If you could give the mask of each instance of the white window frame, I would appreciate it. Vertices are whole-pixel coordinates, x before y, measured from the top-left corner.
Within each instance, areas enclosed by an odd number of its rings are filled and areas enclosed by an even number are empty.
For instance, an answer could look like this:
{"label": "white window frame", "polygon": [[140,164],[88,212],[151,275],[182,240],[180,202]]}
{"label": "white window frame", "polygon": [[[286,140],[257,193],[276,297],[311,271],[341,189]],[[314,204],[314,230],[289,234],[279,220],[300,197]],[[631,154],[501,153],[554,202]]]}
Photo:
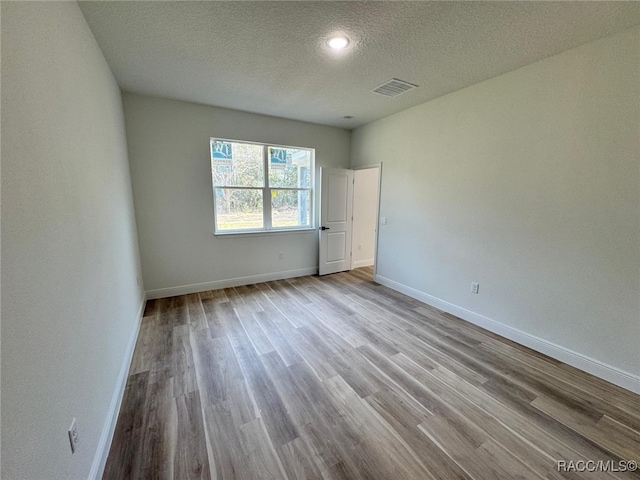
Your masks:
{"label": "white window frame", "polygon": [[[238,140],[216,137],[210,137],[209,152],[209,163],[212,168],[212,143],[216,141],[222,142],[252,144],[262,146],[263,154],[264,186],[247,187],[220,185],[214,184],[212,175],[212,188],[214,212],[214,232],[215,236],[270,234],[300,232],[306,232],[315,230],[315,148]],[[263,194],[263,228],[227,230],[219,230],[216,199],[216,188],[256,190],[261,189]],[[311,155],[310,176],[310,188],[269,187],[269,164],[268,147],[293,149],[309,151]],[[271,195],[273,190],[286,190],[309,191],[310,213],[310,226],[272,227],[272,206]]]}

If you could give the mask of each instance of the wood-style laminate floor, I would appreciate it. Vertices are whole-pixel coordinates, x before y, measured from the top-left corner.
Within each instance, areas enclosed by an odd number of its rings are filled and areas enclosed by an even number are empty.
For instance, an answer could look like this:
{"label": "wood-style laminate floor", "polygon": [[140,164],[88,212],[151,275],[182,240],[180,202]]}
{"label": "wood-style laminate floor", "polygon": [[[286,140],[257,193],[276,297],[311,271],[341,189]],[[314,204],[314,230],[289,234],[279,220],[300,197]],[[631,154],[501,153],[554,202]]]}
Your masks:
{"label": "wood-style laminate floor", "polygon": [[611,460],[618,471],[618,460],[640,460],[640,397],[372,282],[370,268],[322,277],[306,277],[148,301],[105,473],[104,479],[350,479],[359,480],[640,478],[636,472],[557,472],[557,461]]}

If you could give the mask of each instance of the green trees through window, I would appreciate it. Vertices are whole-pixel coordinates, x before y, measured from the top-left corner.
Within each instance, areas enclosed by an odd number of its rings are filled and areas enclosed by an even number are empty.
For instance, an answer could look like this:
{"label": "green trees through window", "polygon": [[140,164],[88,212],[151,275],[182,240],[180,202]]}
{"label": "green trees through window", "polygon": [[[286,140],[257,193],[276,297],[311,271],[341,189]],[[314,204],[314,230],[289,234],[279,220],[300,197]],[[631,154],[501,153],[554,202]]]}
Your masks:
{"label": "green trees through window", "polygon": [[216,233],[312,228],[312,205],[313,149],[228,141],[211,138],[211,158],[216,227]]}

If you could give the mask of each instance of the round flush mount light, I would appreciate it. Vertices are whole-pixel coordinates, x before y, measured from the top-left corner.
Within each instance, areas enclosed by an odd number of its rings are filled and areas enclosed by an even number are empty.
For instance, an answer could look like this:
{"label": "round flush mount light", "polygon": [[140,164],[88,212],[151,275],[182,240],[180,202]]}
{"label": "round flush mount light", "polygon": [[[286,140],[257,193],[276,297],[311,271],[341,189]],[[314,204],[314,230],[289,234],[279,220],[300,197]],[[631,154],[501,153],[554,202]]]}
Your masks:
{"label": "round flush mount light", "polygon": [[341,50],[347,47],[350,42],[349,38],[343,35],[336,35],[331,37],[327,40],[327,44],[331,49],[336,50]]}

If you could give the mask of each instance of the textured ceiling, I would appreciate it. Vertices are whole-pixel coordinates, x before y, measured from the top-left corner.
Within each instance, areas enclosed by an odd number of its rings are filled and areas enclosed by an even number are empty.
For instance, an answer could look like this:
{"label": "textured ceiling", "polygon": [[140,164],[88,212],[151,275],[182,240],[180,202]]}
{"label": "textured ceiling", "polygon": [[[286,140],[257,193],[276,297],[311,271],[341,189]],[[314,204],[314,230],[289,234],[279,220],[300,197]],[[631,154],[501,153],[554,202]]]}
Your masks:
{"label": "textured ceiling", "polygon": [[[549,56],[640,23],[640,2],[218,2],[125,2],[92,2],[80,2],[81,8],[122,89],[128,91],[348,128],[358,126]],[[394,77],[420,86],[394,99],[374,94],[370,90]],[[333,32],[344,32],[353,40],[348,50],[339,56],[329,51],[324,41]]]}

